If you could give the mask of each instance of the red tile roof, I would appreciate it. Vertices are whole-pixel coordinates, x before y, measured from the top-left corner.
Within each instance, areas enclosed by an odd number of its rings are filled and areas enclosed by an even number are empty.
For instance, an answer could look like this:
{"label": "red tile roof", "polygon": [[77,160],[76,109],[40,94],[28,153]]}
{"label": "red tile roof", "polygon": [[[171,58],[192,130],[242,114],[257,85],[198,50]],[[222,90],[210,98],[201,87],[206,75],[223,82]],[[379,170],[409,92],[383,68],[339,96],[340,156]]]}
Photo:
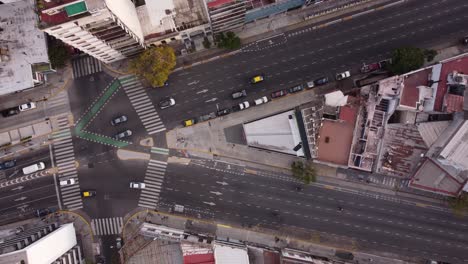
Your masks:
{"label": "red tile roof", "polygon": [[339,119],[345,121],[350,124],[354,126],[357,116],[357,112],[358,110],[356,106],[346,105],[340,108],[340,110]]}
{"label": "red tile roof", "polygon": [[220,6],[227,3],[233,2],[233,0],[214,0],[216,1],[212,1],[207,4],[208,8],[211,8]]}
{"label": "red tile roof", "polygon": [[184,256],[184,264],[215,264],[214,254],[212,253],[209,253],[205,254],[198,254],[188,255]]}
{"label": "red tile roof", "polygon": [[444,62],[442,66],[440,79],[436,96],[434,108],[435,111],[442,111],[443,107],[444,99],[448,88],[446,83],[448,74],[454,72],[452,71],[457,71],[461,73],[468,73],[468,56],[466,56],[461,58],[450,61]]}
{"label": "red tile roof", "polygon": [[446,108],[446,112],[450,113],[459,112],[463,112],[463,109],[464,97],[462,96],[450,94],[447,94],[445,97],[445,101],[444,105],[448,108]]}
{"label": "red tile roof", "polygon": [[40,16],[41,21],[42,21],[50,25],[56,25],[61,24],[70,20],[65,11],[62,11],[62,12],[52,15],[44,14],[46,13],[41,13]]}
{"label": "red tile roof", "polygon": [[320,138],[318,139],[317,146],[318,147],[317,152],[318,160],[331,163],[347,166],[353,137],[354,125],[349,123],[345,121],[333,121],[325,119],[321,128],[319,132]]}
{"label": "red tile roof", "polygon": [[409,107],[416,108],[416,104],[419,100],[419,90],[417,87],[422,85],[427,86],[428,82],[428,76],[432,71],[432,69],[427,69],[422,71],[414,73],[408,76],[404,81],[404,85],[401,96],[400,101],[400,105]]}

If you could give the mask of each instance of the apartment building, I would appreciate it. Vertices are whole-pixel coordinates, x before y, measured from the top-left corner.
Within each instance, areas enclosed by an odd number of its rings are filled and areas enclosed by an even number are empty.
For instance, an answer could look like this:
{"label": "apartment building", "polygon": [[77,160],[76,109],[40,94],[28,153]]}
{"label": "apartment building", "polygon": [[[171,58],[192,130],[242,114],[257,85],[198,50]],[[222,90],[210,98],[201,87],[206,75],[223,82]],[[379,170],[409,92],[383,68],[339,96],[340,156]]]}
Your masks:
{"label": "apartment building", "polygon": [[145,48],[143,34],[136,12],[135,6],[131,0],[63,0],[59,1],[49,0],[43,2],[42,6],[37,6],[40,10],[40,28],[49,35],[53,36],[67,44],[88,54],[105,63],[108,63],[134,56],[142,51]]}

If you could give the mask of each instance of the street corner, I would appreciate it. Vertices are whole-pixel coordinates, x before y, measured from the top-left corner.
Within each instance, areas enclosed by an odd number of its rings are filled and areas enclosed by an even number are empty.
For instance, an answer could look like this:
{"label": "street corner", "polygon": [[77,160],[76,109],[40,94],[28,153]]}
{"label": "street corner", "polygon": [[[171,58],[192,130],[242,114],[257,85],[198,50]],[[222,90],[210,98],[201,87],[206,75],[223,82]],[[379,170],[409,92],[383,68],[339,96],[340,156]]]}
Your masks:
{"label": "street corner", "polygon": [[150,154],[141,152],[133,151],[122,149],[118,149],[117,152],[117,157],[121,160],[149,160],[151,156]]}
{"label": "street corner", "polygon": [[148,147],[153,147],[154,145],[154,141],[152,137],[147,137],[149,138],[145,138],[139,141],[139,143],[141,146]]}
{"label": "street corner", "polygon": [[168,158],[167,163],[170,163],[184,165],[189,165],[191,161],[192,160],[188,158],[184,158],[172,156]]}

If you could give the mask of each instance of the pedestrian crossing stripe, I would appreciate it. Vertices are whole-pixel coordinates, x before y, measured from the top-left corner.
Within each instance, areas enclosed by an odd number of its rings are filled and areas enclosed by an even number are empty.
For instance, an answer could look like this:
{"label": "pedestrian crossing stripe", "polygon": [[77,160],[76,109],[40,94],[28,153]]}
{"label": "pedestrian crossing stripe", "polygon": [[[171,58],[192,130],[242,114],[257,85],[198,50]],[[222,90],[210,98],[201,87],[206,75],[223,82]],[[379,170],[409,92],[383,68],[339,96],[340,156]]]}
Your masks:
{"label": "pedestrian crossing stripe", "polygon": [[92,219],[91,223],[91,227],[94,235],[98,236],[111,235],[117,235],[122,233],[123,222],[123,218],[121,217],[113,217],[111,218],[106,218]]}
{"label": "pedestrian crossing stripe", "polygon": [[166,155],[169,155],[169,149],[154,147],[151,148],[151,153]]}

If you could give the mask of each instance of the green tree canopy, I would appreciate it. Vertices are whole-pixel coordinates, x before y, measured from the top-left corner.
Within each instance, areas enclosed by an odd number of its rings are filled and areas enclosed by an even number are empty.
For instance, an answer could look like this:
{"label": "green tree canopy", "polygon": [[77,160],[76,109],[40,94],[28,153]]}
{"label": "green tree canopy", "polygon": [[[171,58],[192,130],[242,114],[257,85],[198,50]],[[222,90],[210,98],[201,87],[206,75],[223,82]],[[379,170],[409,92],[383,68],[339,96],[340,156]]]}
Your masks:
{"label": "green tree canopy", "polygon": [[222,33],[218,35],[218,47],[221,48],[231,49],[232,50],[240,48],[241,44],[240,38],[235,35],[235,33],[231,32],[227,32],[226,34]]}
{"label": "green tree canopy", "polygon": [[423,66],[425,57],[424,50],[419,48],[411,47],[402,47],[404,48],[399,48],[393,51],[392,58],[392,63],[389,67],[390,71],[395,74],[401,74],[409,72],[420,68]]}
{"label": "green tree canopy", "polygon": [[137,58],[131,61],[129,69],[133,73],[147,81],[152,87],[162,87],[167,80],[169,75],[175,67],[176,63],[176,57],[173,49],[169,46],[162,46],[160,47],[153,47],[146,50]]}
{"label": "green tree canopy", "polygon": [[449,199],[449,204],[453,211],[455,215],[463,216],[464,214],[468,213],[468,195],[464,194],[463,194],[458,197]]}
{"label": "green tree canopy", "polygon": [[64,44],[60,41],[59,40],[56,40],[49,42],[48,53],[49,60],[51,64],[52,68],[56,69],[61,68],[65,66],[67,61],[69,58],[69,54],[67,49]]}
{"label": "green tree canopy", "polygon": [[299,180],[303,181],[304,184],[309,184],[316,181],[316,171],[314,167],[313,166],[312,162],[309,161],[304,163],[305,162],[299,161],[294,161],[291,165],[291,169],[294,177],[298,179]]}

